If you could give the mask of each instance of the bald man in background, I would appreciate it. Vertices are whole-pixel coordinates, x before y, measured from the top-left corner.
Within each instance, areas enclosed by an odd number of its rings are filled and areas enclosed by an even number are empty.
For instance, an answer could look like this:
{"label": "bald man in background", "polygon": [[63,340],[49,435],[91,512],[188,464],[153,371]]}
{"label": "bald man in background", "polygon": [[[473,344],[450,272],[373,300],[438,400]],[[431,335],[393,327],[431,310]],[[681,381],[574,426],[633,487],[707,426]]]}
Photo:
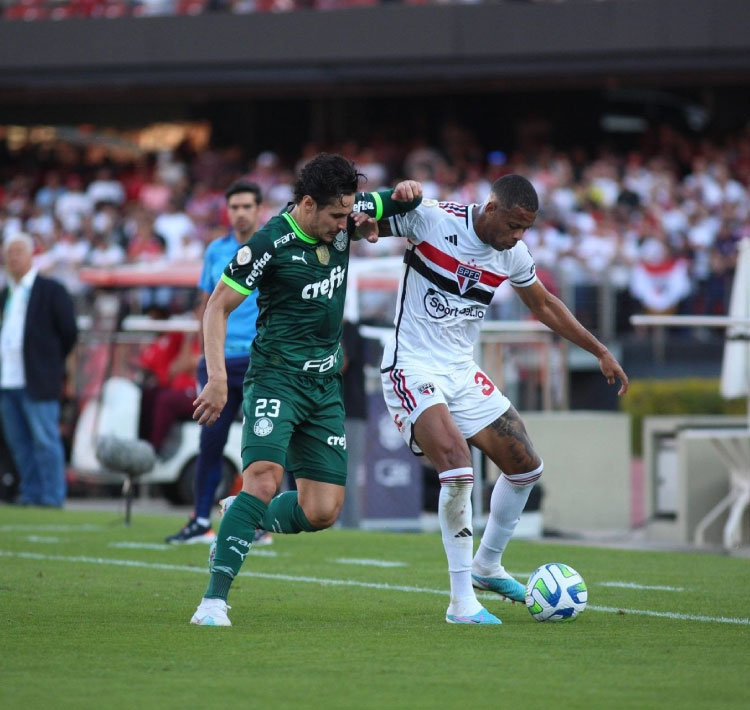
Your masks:
{"label": "bald man in background", "polygon": [[7,283],[0,294],[0,417],[5,438],[20,477],[20,494],[17,503],[62,508],[66,499],[65,456],[59,428],[60,406],[65,370],[65,362],[77,339],[77,329],[72,298],[59,282],[39,275],[33,263],[33,239],[20,231],[7,237],[2,246]]}

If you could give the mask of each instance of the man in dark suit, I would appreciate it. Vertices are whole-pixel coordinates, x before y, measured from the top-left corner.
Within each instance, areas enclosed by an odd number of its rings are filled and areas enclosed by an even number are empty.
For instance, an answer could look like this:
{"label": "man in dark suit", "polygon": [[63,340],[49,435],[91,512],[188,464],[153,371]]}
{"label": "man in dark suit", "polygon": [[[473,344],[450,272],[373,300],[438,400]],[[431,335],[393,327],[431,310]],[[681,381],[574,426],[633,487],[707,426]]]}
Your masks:
{"label": "man in dark suit", "polygon": [[19,503],[63,507],[66,495],[64,450],[59,429],[60,405],[66,358],[76,342],[77,330],[72,299],[64,287],[56,281],[39,275],[33,265],[33,241],[27,234],[15,233],[6,238],[2,246],[8,285],[0,293],[0,413],[4,434],[21,479]]}

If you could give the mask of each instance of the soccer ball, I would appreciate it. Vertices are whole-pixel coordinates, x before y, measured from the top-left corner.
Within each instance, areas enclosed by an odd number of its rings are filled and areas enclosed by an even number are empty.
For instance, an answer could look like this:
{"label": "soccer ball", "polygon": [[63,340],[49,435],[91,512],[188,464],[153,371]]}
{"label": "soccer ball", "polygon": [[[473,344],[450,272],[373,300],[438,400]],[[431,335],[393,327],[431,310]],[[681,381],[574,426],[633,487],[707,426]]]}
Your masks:
{"label": "soccer ball", "polygon": [[535,570],[529,579],[526,588],[525,604],[536,621],[572,621],[585,609],[587,602],[587,587],[581,575],[575,570],[569,566],[561,563],[548,563]]}

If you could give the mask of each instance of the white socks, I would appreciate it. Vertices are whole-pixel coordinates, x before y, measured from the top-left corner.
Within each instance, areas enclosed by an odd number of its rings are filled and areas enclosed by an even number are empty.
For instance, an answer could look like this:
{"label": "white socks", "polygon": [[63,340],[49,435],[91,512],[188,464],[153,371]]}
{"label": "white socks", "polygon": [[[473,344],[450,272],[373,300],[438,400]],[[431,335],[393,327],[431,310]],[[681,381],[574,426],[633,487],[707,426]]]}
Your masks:
{"label": "white socks", "polygon": [[471,572],[473,548],[471,494],[473,486],[473,469],[469,467],[445,471],[439,474],[441,485],[438,508],[438,516],[449,569],[451,592],[451,602],[447,613],[464,616],[470,616],[479,612],[482,608],[476,597],[471,580]]}
{"label": "white socks", "polygon": [[508,476],[504,474],[497,479],[491,496],[490,513],[485,531],[473,562],[473,572],[481,576],[493,577],[506,576],[502,564],[502,555],[520,519],[534,483],[541,477],[543,469],[543,461],[539,467],[530,472]]}

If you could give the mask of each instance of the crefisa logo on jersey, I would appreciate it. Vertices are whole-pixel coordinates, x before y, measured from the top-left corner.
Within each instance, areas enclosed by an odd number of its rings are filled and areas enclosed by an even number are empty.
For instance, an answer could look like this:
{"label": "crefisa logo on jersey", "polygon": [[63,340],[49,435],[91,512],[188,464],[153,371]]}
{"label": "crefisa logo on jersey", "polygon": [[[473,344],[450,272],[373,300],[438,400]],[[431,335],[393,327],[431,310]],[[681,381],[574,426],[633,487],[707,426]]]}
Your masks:
{"label": "crefisa logo on jersey", "polygon": [[478,283],[481,277],[481,271],[465,265],[460,263],[455,271],[460,293],[463,294],[468,290]]}
{"label": "crefisa logo on jersey", "polygon": [[429,382],[430,383],[425,383],[418,386],[418,390],[420,394],[427,396],[432,396],[435,392],[435,387],[433,383]]}
{"label": "crefisa logo on jersey", "polygon": [[265,252],[255,263],[250,273],[246,278],[245,283],[250,288],[254,288],[255,284],[255,280],[261,276],[264,268],[271,258],[271,254],[269,252]]}
{"label": "crefisa logo on jersey", "polygon": [[259,419],[254,423],[253,430],[256,436],[264,437],[270,434],[273,430],[273,423],[269,418],[264,417]]}
{"label": "crefisa logo on jersey", "polygon": [[346,233],[342,229],[336,236],[333,241],[333,246],[337,251],[342,252],[346,249],[348,242],[348,237]]}

